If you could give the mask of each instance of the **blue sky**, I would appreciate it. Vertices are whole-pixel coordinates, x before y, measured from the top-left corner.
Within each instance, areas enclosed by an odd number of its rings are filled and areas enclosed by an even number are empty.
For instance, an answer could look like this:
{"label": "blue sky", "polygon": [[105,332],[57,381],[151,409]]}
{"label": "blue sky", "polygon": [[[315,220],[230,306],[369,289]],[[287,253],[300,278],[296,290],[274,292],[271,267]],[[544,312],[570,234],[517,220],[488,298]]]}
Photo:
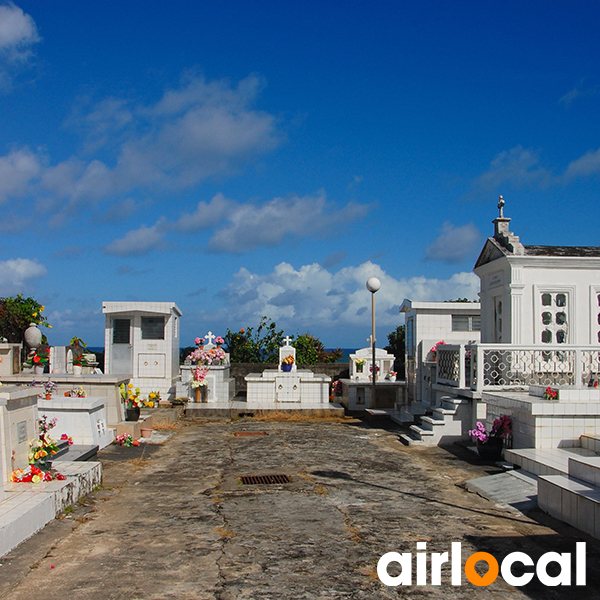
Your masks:
{"label": "blue sky", "polygon": [[329,2],[63,1],[25,0],[0,6],[0,296],[22,293],[42,301],[52,326],[48,342],[61,345],[75,335],[94,345],[103,344],[102,300],[175,301],[183,311],[182,344],[191,344],[196,335],[256,325],[264,314],[292,335],[310,331],[328,346],[363,347],[370,330],[370,295],[364,284],[373,274],[383,281],[377,296],[378,342],[403,321],[397,310],[403,299],[436,300],[476,296],[479,282],[471,270],[496,217],[498,194],[503,194],[512,229],[525,244],[600,245],[596,219],[600,186],[600,35],[600,4],[593,2]]}

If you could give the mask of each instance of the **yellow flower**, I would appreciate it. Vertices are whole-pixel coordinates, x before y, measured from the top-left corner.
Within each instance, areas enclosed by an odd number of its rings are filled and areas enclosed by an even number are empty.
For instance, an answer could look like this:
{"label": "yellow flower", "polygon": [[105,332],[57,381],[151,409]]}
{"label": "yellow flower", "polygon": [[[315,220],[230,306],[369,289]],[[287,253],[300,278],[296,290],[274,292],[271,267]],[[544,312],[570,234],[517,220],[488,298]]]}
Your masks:
{"label": "yellow flower", "polygon": [[45,306],[40,306],[42,307],[38,310],[41,312],[45,309]]}
{"label": "yellow flower", "polygon": [[127,387],[130,389],[133,389],[133,384],[131,383],[129,383]]}
{"label": "yellow flower", "polygon": [[38,316],[37,315],[37,312],[33,312],[32,315],[34,317]]}
{"label": "yellow flower", "polygon": [[34,483],[38,483],[42,481],[42,477],[38,475],[34,475],[32,478],[32,482]]}
{"label": "yellow flower", "polygon": [[48,328],[52,328],[52,326],[51,325],[47,325]]}

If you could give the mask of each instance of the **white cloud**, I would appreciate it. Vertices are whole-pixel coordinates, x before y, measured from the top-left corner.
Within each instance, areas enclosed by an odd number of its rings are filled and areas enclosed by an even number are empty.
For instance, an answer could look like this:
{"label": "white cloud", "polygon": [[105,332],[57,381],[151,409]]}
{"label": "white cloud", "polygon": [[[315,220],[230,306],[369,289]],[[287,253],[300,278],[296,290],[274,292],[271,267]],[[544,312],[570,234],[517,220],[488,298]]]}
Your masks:
{"label": "white cloud", "polygon": [[441,232],[437,239],[428,246],[425,251],[425,255],[426,259],[446,262],[451,263],[457,263],[469,257],[472,253],[476,251],[481,239],[481,235],[476,226],[472,223],[457,227],[449,222],[444,222]]}
{"label": "white cloud", "polygon": [[348,267],[333,273],[317,264],[305,265],[296,270],[289,263],[279,263],[270,274],[259,275],[242,268],[235,274],[234,281],[220,293],[225,305],[207,318],[221,319],[225,322],[257,322],[262,315],[267,315],[282,327],[299,331],[351,327],[363,327],[365,323],[365,312],[370,309],[370,295],[364,284],[369,277],[376,276],[381,280],[382,286],[376,296],[378,324],[392,327],[399,323],[398,309],[404,298],[427,301],[444,300],[460,297],[476,298],[479,290],[479,278],[473,273],[457,273],[449,279],[443,280],[420,277],[397,280],[387,274],[380,266],[369,261],[355,267]]}
{"label": "white cloud", "polygon": [[100,198],[112,194],[126,193],[136,188],[169,190],[188,188],[213,175],[233,172],[262,154],[275,148],[282,140],[276,120],[272,115],[253,109],[252,104],[263,84],[258,77],[251,75],[234,87],[226,81],[206,82],[203,77],[192,76],[177,89],[167,91],[155,105],[147,106],[113,98],[104,101],[86,111],[80,107],[68,123],[78,126],[88,136],[87,147],[94,149],[118,140],[114,167],[95,159],[87,166],[74,157],[54,167],[43,180],[47,188],[58,195],[73,198]]}
{"label": "white cloud", "polygon": [[29,259],[17,258],[0,262],[0,295],[4,296],[21,292],[31,283],[46,276],[47,272],[45,266]]}
{"label": "white cloud", "polygon": [[179,218],[175,224],[176,228],[183,231],[195,231],[208,228],[215,225],[224,219],[232,208],[237,204],[227,199],[219,192],[207,203],[203,201],[199,202],[194,212],[190,214],[184,214]]}
{"label": "white cloud", "polygon": [[9,4],[0,5],[0,89],[4,94],[12,90],[13,77],[22,67],[26,65],[33,54],[32,46],[40,40],[36,25],[32,18],[21,9],[10,2]]}
{"label": "white cloud", "polygon": [[505,185],[511,185],[517,188],[532,186],[546,186],[553,182],[553,177],[550,171],[540,165],[540,159],[536,151],[529,149],[525,149],[521,146],[517,146],[509,150],[501,152],[491,162],[488,170],[475,179],[473,186],[476,192],[487,193],[498,190]]}
{"label": "white cloud", "polygon": [[575,177],[584,177],[600,173],[600,149],[594,151],[590,151],[581,157],[571,162],[567,168],[564,177],[568,179]]}
{"label": "white cloud", "polygon": [[364,218],[368,211],[368,206],[355,203],[350,203],[340,209],[333,203],[327,201],[325,194],[322,192],[315,196],[294,196],[287,198],[277,197],[261,205],[247,204],[240,204],[231,209],[227,216],[228,224],[215,232],[208,244],[209,249],[218,252],[244,252],[253,250],[259,247],[269,247],[281,245],[286,238],[315,237],[331,231],[335,223],[338,229],[348,223]]}
{"label": "white cloud", "polygon": [[0,157],[0,204],[4,202],[10,197],[23,197],[32,181],[40,174],[41,169],[40,158],[27,149],[22,149],[13,151],[7,155]]}
{"label": "white cloud", "polygon": [[11,3],[7,5],[0,6],[0,50],[8,60],[26,60],[31,54],[31,46],[40,40],[34,20],[28,15],[24,13],[22,9]]}
{"label": "white cloud", "polygon": [[150,251],[162,249],[163,245],[162,241],[167,229],[167,225],[164,219],[160,219],[156,224],[151,227],[143,225],[138,229],[129,231],[124,237],[116,240],[105,246],[104,251],[109,254],[122,256],[127,255],[137,255],[144,254]]}

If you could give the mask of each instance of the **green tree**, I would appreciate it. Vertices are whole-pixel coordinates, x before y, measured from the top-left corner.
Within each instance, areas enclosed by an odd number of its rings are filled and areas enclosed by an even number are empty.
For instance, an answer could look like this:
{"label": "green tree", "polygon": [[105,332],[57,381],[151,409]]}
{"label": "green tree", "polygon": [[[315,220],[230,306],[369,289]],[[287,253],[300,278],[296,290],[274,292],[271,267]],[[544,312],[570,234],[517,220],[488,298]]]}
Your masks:
{"label": "green tree", "polygon": [[341,358],[343,351],[339,348],[335,350],[327,351],[320,339],[315,337],[308,332],[299,336],[292,344],[296,349],[296,362],[300,364],[333,363]]}
{"label": "green tree", "polygon": [[225,337],[225,341],[224,345],[226,350],[230,355],[231,362],[276,363],[279,359],[278,350],[283,344],[284,334],[283,330],[278,330],[275,322],[263,315],[257,328],[250,327],[242,329],[238,332],[232,332],[228,329]]}
{"label": "green tree", "polygon": [[395,330],[387,334],[388,344],[384,349],[395,356],[394,366],[394,370],[397,371],[399,379],[404,379],[405,375],[405,325],[399,325]]}
{"label": "green tree", "polygon": [[320,351],[323,347],[323,345],[318,338],[316,338],[307,332],[308,333],[298,336],[297,339],[290,344],[296,349],[296,363],[301,364],[312,365],[318,362]]}
{"label": "green tree", "polygon": [[[31,297],[25,298],[20,294],[14,297],[0,298],[0,336],[5,338],[12,343],[19,343],[23,341],[23,336],[26,329],[33,323],[49,328],[51,328],[46,318],[42,313],[45,307]],[[42,343],[46,343],[45,336],[43,336]]]}

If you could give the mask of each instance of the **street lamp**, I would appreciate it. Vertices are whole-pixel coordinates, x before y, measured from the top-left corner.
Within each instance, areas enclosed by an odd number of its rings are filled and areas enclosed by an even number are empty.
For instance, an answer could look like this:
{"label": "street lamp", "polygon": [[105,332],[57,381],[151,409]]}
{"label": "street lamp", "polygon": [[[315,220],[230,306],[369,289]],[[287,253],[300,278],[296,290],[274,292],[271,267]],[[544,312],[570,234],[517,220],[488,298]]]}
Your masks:
{"label": "street lamp", "polygon": [[376,380],[376,348],[375,341],[376,343],[375,332],[375,293],[381,288],[381,283],[379,279],[375,277],[372,277],[367,280],[366,285],[367,289],[372,295],[372,332],[371,336],[372,354],[372,386],[370,408],[375,408]]}

